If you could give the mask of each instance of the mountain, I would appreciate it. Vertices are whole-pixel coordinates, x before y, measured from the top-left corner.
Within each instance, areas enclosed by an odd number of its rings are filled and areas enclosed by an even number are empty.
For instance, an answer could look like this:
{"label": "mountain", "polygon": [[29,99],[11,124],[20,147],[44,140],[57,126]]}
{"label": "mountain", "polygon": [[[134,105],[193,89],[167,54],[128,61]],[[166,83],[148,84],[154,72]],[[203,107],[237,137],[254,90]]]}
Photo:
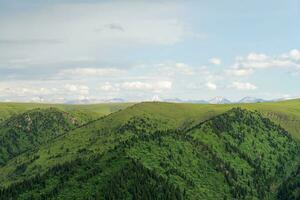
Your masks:
{"label": "mountain", "polygon": [[188,100],[184,103],[188,103],[201,104],[208,104],[208,101],[202,100]]}
{"label": "mountain", "polygon": [[178,103],[185,103],[202,104],[226,104],[231,103],[230,101],[222,97],[216,97],[208,101],[202,100],[183,100],[178,98],[168,99],[164,99],[163,102]]}
{"label": "mountain", "polygon": [[219,97],[216,97],[208,101],[210,104],[227,104],[231,103],[229,100],[223,97],[217,96]]}
{"label": "mountain", "polygon": [[239,102],[238,100],[238,103],[255,103],[268,102],[266,100],[258,98],[250,97],[246,97],[242,98]]}
{"label": "mountain", "polygon": [[122,103],[126,101],[127,100],[125,100],[121,98],[114,98],[110,99],[104,100],[104,102],[109,103]]}
{"label": "mountain", "polygon": [[91,104],[108,103],[123,103],[127,101],[121,98],[113,98],[111,99],[87,99],[73,100],[69,100],[64,103],[69,104],[87,104],[85,105]]}
{"label": "mountain", "polygon": [[163,99],[163,102],[167,102],[176,103],[183,103],[184,101],[184,100],[177,98],[172,98],[170,99]]}
{"label": "mountain", "polygon": [[[271,199],[298,198],[295,176],[299,162],[300,144],[297,138],[300,114],[299,107],[300,101],[254,104],[246,104],[240,106],[248,109],[236,108],[235,104],[223,105],[181,104],[156,102],[136,104],[123,110],[108,115],[71,130],[62,135],[47,141],[9,160],[5,165],[0,167],[0,199],[179,199]],[[289,128],[289,132],[269,119],[278,120],[284,127]],[[285,112],[287,107],[292,108],[293,112]]]}
{"label": "mountain", "polygon": [[204,100],[183,100],[178,98],[174,98],[172,99],[164,99],[163,102],[179,103],[187,103],[202,104],[207,104],[208,102]]}
{"label": "mountain", "polygon": [[83,99],[79,100],[69,100],[64,103],[68,104],[90,104],[94,102],[93,100],[87,99]]}
{"label": "mountain", "polygon": [[283,98],[279,98],[270,100],[270,101],[277,102],[281,101],[294,100],[298,98],[288,97],[281,97]]}

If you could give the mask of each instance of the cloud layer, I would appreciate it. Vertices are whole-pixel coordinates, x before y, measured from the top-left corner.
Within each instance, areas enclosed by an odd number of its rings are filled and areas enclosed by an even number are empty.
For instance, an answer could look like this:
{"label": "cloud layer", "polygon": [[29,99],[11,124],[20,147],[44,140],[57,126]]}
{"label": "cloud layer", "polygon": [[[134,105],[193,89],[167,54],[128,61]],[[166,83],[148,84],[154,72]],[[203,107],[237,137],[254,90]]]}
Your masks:
{"label": "cloud layer", "polygon": [[[76,59],[80,57],[89,57],[94,60],[105,60],[114,56],[116,49],[123,51],[127,49],[138,49],[142,46],[144,47],[149,46],[172,45],[179,42],[185,38],[188,34],[184,24],[180,19],[178,15],[181,11],[179,6],[175,3],[168,2],[164,3],[152,2],[134,2],[108,1],[108,2],[88,4],[55,4],[46,7],[41,10],[33,10],[29,13],[23,12],[7,17],[0,17],[0,55],[2,66],[8,67],[15,59],[29,61],[43,65],[53,61],[61,63]],[[19,62],[19,66],[31,64]]]}
{"label": "cloud layer", "polygon": [[[244,57],[240,57],[236,58],[233,64],[216,70],[213,66],[222,62],[214,63],[209,60],[212,66],[196,65],[191,65],[181,62],[164,62],[156,64],[150,64],[146,63],[132,66],[126,69],[113,67],[78,67],[74,68],[58,69],[50,76],[44,80],[4,80],[0,82],[0,98],[3,100],[55,101],[60,102],[68,101],[74,99],[96,99],[124,97],[133,101],[137,99],[150,99],[154,96],[159,97],[163,97],[176,96],[183,91],[190,94],[196,91],[206,91],[209,93],[213,92],[217,94],[228,91],[236,90],[237,92],[248,91],[255,91],[261,89],[258,85],[249,81],[257,70],[281,70],[281,72],[285,69],[299,71],[300,52],[296,48],[290,51],[277,56],[270,56],[265,54],[251,53]],[[248,78],[240,79],[241,76]]]}
{"label": "cloud layer", "polygon": [[280,69],[284,68],[300,70],[300,51],[296,49],[292,49],[287,53],[282,54],[278,56],[269,56],[265,54],[259,53],[251,53],[249,54],[245,57],[237,57],[234,64],[228,70],[229,73],[233,75],[240,76],[245,76],[253,73],[254,72],[258,70],[267,69],[276,69],[276,68]]}

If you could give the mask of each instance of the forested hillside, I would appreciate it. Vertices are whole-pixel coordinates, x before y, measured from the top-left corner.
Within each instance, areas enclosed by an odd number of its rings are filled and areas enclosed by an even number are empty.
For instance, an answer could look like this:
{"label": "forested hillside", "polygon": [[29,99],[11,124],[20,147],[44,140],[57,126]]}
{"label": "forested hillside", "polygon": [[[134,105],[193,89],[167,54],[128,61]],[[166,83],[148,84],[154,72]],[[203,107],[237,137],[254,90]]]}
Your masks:
{"label": "forested hillside", "polygon": [[55,108],[51,108],[47,109],[37,109],[25,112],[25,113],[14,116],[6,120],[0,124],[0,165],[2,165],[8,160],[13,157],[18,155],[23,152],[27,150],[32,149],[39,145],[57,137],[66,132],[79,126],[81,122],[81,119],[77,119],[71,115],[65,112],[59,110]]}
{"label": "forested hillside", "polygon": [[281,183],[278,194],[278,199],[285,200],[295,199],[299,199],[300,197],[300,164],[298,164],[298,166],[294,172],[283,182]]}
{"label": "forested hillside", "polygon": [[[6,138],[15,137],[22,139],[14,140],[4,139],[6,146],[14,146],[17,153],[7,156],[0,168],[0,199],[275,199],[299,199],[299,177],[300,145],[298,140],[280,125],[265,117],[268,112],[254,111],[238,108],[229,108],[234,106],[216,106],[212,109],[211,105],[195,105],[156,103],[141,103],[99,119],[82,125],[77,118],[69,114],[55,109],[45,110],[34,110],[10,118],[1,124],[1,132]],[[33,144],[36,148],[31,148],[29,144]],[[30,134],[36,135],[33,140]],[[28,151],[17,151],[24,148]],[[6,155],[10,155],[5,151],[1,150]]]}

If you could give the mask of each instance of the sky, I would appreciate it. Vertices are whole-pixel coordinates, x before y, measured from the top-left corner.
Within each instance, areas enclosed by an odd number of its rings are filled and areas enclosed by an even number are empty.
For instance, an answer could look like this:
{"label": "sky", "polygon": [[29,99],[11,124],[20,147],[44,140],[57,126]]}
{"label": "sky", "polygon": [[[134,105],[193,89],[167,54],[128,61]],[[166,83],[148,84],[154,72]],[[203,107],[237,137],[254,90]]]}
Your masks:
{"label": "sky", "polygon": [[246,96],[268,99],[300,97],[300,0],[253,0],[249,1],[231,0],[143,1],[83,0],[0,0],[0,101],[43,102],[64,103],[74,101],[96,102],[116,98],[120,98],[130,101],[142,101],[178,98],[186,100],[210,99],[216,96],[221,96],[236,101]]}

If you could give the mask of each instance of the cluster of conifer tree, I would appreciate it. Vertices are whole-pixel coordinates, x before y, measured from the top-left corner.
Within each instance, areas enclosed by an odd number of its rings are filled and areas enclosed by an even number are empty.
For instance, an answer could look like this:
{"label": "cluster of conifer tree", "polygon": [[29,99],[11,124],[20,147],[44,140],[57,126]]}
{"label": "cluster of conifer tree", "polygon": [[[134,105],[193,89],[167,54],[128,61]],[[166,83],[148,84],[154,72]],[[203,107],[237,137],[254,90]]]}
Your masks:
{"label": "cluster of conifer tree", "polygon": [[6,161],[35,146],[39,145],[59,136],[65,132],[74,128],[78,125],[76,120],[66,113],[54,108],[50,108],[48,109],[37,109],[31,110],[26,112],[12,117],[1,123],[0,124],[0,166],[6,163]]}
{"label": "cluster of conifer tree", "polygon": [[298,169],[293,173],[292,173],[290,177],[282,183],[279,189],[278,196],[277,194],[278,199],[283,200],[299,200],[300,198],[300,166],[298,166]]}
{"label": "cluster of conifer tree", "polygon": [[116,175],[110,180],[105,191],[105,199],[112,200],[120,199],[124,199],[145,200],[143,199],[152,200],[167,200],[165,199],[179,200],[184,199],[185,193],[181,191],[178,187],[173,184],[169,183],[166,179],[158,175],[154,172],[146,168],[142,165],[136,161],[132,160],[132,162],[124,168]]}

